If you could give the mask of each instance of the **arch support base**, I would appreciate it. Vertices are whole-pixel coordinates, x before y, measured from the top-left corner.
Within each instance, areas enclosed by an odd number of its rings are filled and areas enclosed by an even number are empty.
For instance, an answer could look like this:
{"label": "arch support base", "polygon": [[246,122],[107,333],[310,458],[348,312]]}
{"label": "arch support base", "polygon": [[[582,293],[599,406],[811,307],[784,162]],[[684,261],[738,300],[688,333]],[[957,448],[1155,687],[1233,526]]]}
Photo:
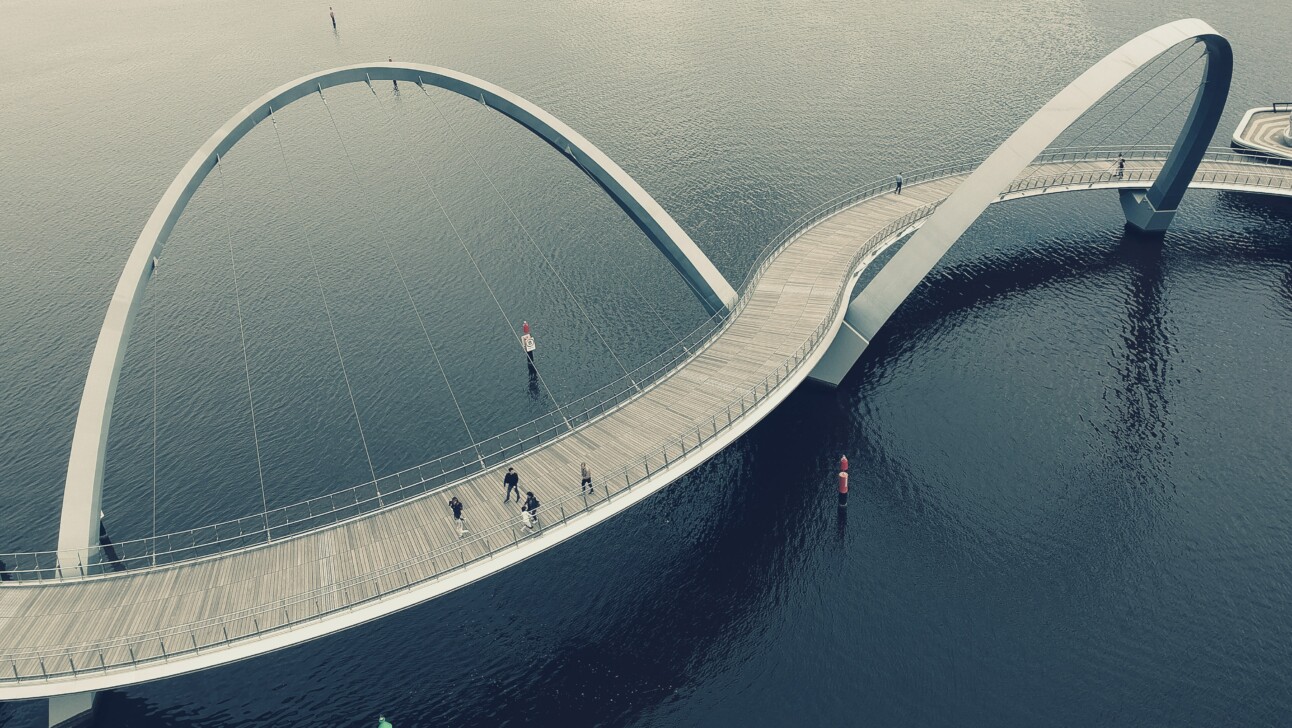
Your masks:
{"label": "arch support base", "polygon": [[1157,210],[1148,196],[1146,190],[1120,190],[1120,200],[1127,222],[1134,227],[1143,232],[1156,233],[1165,232],[1169,227],[1177,210]]}
{"label": "arch support base", "polygon": [[96,692],[84,692],[51,697],[48,701],[48,724],[50,728],[77,728],[90,725],[93,717]]}
{"label": "arch support base", "polygon": [[846,318],[822,358],[808,374],[809,379],[830,387],[837,387],[863,353],[869,342]]}

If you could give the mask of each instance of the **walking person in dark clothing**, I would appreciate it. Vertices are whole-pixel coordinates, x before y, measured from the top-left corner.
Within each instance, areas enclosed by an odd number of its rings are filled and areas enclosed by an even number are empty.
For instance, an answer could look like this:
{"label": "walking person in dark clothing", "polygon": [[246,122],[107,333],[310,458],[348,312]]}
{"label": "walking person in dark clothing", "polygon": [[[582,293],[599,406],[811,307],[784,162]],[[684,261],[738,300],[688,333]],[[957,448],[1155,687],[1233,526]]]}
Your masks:
{"label": "walking person in dark clothing", "polygon": [[902,192],[903,182],[903,178],[901,174],[897,174],[895,178],[895,191],[899,196]]}
{"label": "walking person in dark clothing", "polygon": [[467,533],[465,522],[462,516],[463,504],[456,496],[453,496],[448,503],[452,511],[454,520],[459,532],[459,536],[462,537]]}
{"label": "walking person in dark clothing", "polygon": [[526,498],[522,507],[522,511],[526,516],[526,526],[532,531],[537,519],[537,510],[540,504],[532,492],[527,491]]}
{"label": "walking person in dark clothing", "polygon": [[508,467],[507,472],[504,476],[503,482],[506,487],[504,502],[505,504],[510,500],[510,496],[513,490],[515,490],[517,503],[521,501],[520,493],[518,485],[519,481],[519,477],[512,467]]}
{"label": "walking person in dark clothing", "polygon": [[586,462],[581,463],[581,493],[585,491],[590,493],[594,491],[590,470]]}
{"label": "walking person in dark clothing", "polygon": [[1116,166],[1118,179],[1124,179],[1125,161],[1123,156],[1119,154]]}
{"label": "walking person in dark clothing", "polygon": [[338,29],[337,28],[337,24],[335,14],[332,7],[330,5],[329,9],[329,13],[334,30]]}

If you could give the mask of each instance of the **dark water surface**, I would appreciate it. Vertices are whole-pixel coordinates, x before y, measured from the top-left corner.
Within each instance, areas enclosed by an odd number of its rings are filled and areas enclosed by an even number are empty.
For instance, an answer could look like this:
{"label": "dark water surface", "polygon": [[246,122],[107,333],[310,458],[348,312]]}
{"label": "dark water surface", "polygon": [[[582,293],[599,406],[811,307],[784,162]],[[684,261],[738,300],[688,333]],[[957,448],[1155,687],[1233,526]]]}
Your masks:
{"label": "dark water surface", "polygon": [[[989,211],[896,315],[838,391],[807,386],[716,460],[616,520],[501,575],[379,622],[247,663],[101,695],[100,726],[371,725],[383,710],[400,726],[585,725],[1277,725],[1292,711],[1288,428],[1292,401],[1284,364],[1292,347],[1292,203],[1196,191],[1163,240],[1126,234],[1113,194],[1083,193],[1015,202]],[[1246,109],[1287,89],[1281,4],[1051,2],[767,3],[341,3],[334,34],[324,4],[130,1],[109,5],[0,1],[0,498],[0,551],[53,548],[75,409],[102,316],[130,246],[175,171],[224,119],[269,88],[315,69],[389,57],[452,67],[501,84],[547,108],[603,148],[663,204],[733,282],[784,225],[826,199],[894,172],[985,154],[1069,80],[1125,39],[1170,18],[1204,17],[1235,42],[1237,76],[1220,143]],[[161,532],[247,515],[366,480],[442,454],[550,411],[648,359],[704,319],[698,302],[621,210],[559,154],[487,109],[444,92],[340,87],[287,108],[247,137],[200,189],[169,242],[134,331],[114,415],[103,503],[116,539],[153,533],[153,391],[156,371],[156,527]],[[1157,124],[1178,98],[1165,86],[1159,100],[1106,136],[1111,143],[1169,141],[1181,114]],[[509,337],[522,319],[539,335],[544,386],[530,389]],[[846,521],[833,506],[830,471],[841,451],[853,461],[853,496]],[[44,703],[0,704],[0,726],[41,725]],[[261,458],[257,468],[239,330],[246,328]]]}

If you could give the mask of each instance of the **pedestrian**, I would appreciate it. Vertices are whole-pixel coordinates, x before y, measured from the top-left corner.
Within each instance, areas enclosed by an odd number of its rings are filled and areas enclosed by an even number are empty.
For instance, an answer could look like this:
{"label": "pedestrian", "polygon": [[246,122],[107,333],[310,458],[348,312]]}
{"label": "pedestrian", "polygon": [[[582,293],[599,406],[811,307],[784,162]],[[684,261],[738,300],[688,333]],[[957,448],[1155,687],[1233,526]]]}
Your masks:
{"label": "pedestrian", "polygon": [[525,501],[522,507],[523,514],[526,514],[526,526],[532,531],[537,519],[537,510],[540,504],[537,499],[531,491],[527,491]]}
{"label": "pedestrian", "polygon": [[329,8],[329,13],[334,31],[337,27],[336,16],[331,5]]}
{"label": "pedestrian", "polygon": [[1117,162],[1116,166],[1117,170],[1117,175],[1118,179],[1124,179],[1125,161],[1123,156],[1119,153]]}
{"label": "pedestrian", "polygon": [[453,496],[448,503],[452,511],[454,520],[459,532],[459,536],[462,537],[467,533],[465,522],[462,516],[463,504],[456,496]]}
{"label": "pedestrian", "polygon": [[503,482],[506,488],[504,502],[507,503],[510,499],[511,492],[515,489],[517,502],[521,501],[520,493],[518,485],[519,477],[512,467],[508,467],[506,474],[504,475]]}
{"label": "pedestrian", "polygon": [[[393,87],[395,91],[398,91],[398,84],[397,79],[392,79]],[[388,62],[393,63],[393,57],[388,57]]]}
{"label": "pedestrian", "polygon": [[527,321],[523,323],[521,341],[524,352],[525,351],[530,369],[534,371],[534,352],[536,348],[536,343],[534,338],[530,332],[530,327]]}
{"label": "pedestrian", "polygon": [[586,490],[588,493],[594,492],[590,470],[586,462],[583,462],[580,469],[581,473],[581,493]]}
{"label": "pedestrian", "polygon": [[896,194],[900,195],[902,193],[903,181],[904,181],[902,176],[900,173],[896,175],[895,182],[895,188]]}

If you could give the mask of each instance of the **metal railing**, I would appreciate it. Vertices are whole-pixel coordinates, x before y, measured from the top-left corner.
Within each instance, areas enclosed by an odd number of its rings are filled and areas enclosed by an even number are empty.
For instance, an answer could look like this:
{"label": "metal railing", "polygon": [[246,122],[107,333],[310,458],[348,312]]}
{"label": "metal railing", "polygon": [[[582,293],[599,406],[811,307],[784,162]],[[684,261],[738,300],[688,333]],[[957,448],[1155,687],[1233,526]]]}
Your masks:
{"label": "metal railing", "polygon": [[[97,558],[100,548],[63,552],[64,568],[59,570],[59,551],[0,554],[0,577],[10,580],[62,579],[171,564],[257,546],[316,530],[387,508],[513,460],[534,448],[544,445],[625,404],[675,371],[701,350],[743,309],[748,293],[782,249],[821,221],[847,208],[891,191],[894,183],[886,180],[843,194],[804,214],[762,248],[737,290],[742,294],[734,307],[711,316],[675,344],[633,370],[553,412],[468,447],[372,481],[326,495],[220,523],[112,544],[112,558]],[[1059,148],[1044,152],[1028,169],[1039,170],[1049,165],[1107,161],[1109,169],[1022,175],[1003,193],[1007,195],[1060,186],[1151,182],[1159,170],[1136,167],[1136,163],[1165,161],[1171,146]],[[1267,167],[1266,162],[1284,165],[1284,160],[1214,147],[1205,154],[1202,162],[1243,164],[1244,172],[1200,169],[1193,182],[1265,188],[1288,188],[1291,173]],[[911,171],[903,175],[905,187],[970,173],[982,160],[969,160]],[[1119,178],[1112,167],[1119,155],[1130,165]]]}
{"label": "metal railing", "polygon": [[[0,657],[0,684],[62,679],[153,663],[290,630],[448,577],[524,544],[534,536],[514,522],[502,522],[484,528],[455,543],[404,560],[374,572],[332,583],[324,587],[252,608],[188,624],[125,637],[51,649],[46,647],[16,650]],[[852,277],[847,274],[888,245],[900,239],[936,210],[938,201],[908,212],[871,236],[842,269],[834,290],[830,312],[772,372],[706,419],[647,454],[599,477],[594,495],[571,491],[545,502],[541,513],[547,530],[602,507],[654,480],[662,473],[693,468],[698,462],[686,457],[740,424],[745,414],[780,393],[782,384],[800,373],[808,359],[826,341],[850,296]],[[1045,187],[1152,180],[1158,169],[1129,169],[1118,179],[1113,170],[1064,172],[1024,178],[1005,195]],[[819,210],[840,210],[868,198],[864,192],[839,198],[806,215],[771,243],[746,278],[747,286],[757,281],[777,252],[826,215]],[[1249,171],[1203,169],[1194,181],[1261,187],[1292,188],[1292,171],[1269,176]],[[1034,166],[1067,161],[1111,160],[1109,156],[1095,157],[1083,152],[1066,151],[1048,156]],[[1242,155],[1221,151],[1212,159],[1259,167]],[[749,297],[744,294],[727,319],[739,314]],[[864,188],[878,194],[888,191],[889,185]],[[1140,160],[1161,158],[1145,151]],[[1125,149],[1113,151],[1132,159]]]}

